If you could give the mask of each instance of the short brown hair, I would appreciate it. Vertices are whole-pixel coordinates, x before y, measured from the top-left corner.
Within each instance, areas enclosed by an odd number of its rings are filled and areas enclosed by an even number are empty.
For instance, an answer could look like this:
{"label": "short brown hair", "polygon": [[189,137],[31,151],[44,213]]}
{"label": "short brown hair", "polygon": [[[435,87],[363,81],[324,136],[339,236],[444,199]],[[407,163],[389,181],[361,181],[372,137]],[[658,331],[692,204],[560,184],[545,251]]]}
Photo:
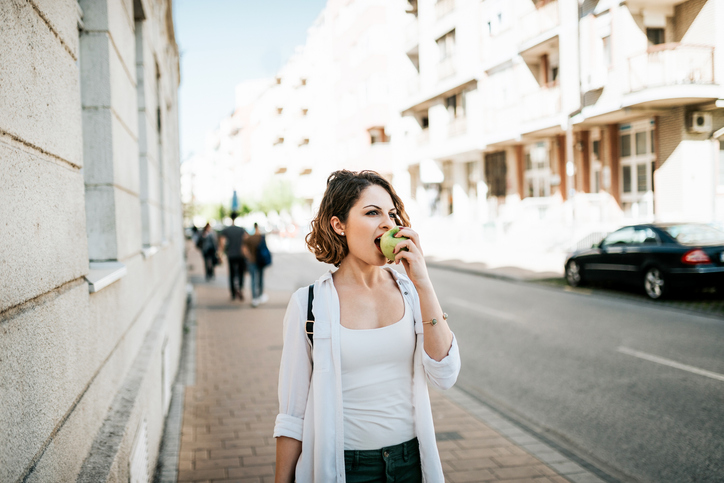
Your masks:
{"label": "short brown hair", "polygon": [[363,190],[372,185],[377,185],[383,188],[389,193],[397,212],[395,220],[399,226],[409,227],[410,223],[402,201],[399,197],[390,183],[375,171],[367,170],[356,172],[345,170],[339,170],[334,172],[328,177],[326,189],[317,214],[311,223],[311,232],[305,236],[305,240],[308,248],[319,261],[332,264],[338,266],[348,254],[348,246],[345,238],[339,235],[332,229],[331,218],[335,216],[339,218],[342,223],[346,222],[351,208],[358,200]]}

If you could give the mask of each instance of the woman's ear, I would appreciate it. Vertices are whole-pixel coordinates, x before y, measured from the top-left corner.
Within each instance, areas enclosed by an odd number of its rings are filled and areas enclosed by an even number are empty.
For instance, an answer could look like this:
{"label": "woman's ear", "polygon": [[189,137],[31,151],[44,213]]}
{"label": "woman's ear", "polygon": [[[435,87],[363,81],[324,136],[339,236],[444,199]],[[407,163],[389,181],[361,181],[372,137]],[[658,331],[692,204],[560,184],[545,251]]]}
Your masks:
{"label": "woman's ear", "polygon": [[333,230],[339,235],[343,236],[345,231],[344,226],[341,222],[337,216],[333,216],[330,220],[330,223]]}

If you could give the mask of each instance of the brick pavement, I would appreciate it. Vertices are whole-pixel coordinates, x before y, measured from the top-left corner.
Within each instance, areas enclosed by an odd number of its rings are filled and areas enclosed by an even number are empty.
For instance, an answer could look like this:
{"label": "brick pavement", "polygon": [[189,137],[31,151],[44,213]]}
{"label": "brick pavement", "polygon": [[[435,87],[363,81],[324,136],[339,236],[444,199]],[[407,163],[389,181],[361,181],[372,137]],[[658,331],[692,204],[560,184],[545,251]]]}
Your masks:
{"label": "brick pavement", "polygon": [[[216,284],[196,283],[196,385],[186,387],[184,407],[178,478],[180,482],[199,481],[272,482],[274,472],[275,444],[272,432],[278,408],[276,387],[282,343],[281,322],[291,292],[269,290],[270,301],[257,309],[250,308],[249,302],[230,301],[228,291],[220,282],[226,278],[223,267],[219,267]],[[484,423],[440,392],[432,391],[431,398],[440,454],[447,482],[469,482],[504,481],[510,483],[561,483],[569,481],[523,448]],[[196,250],[189,250],[192,279],[199,279],[201,263]]]}

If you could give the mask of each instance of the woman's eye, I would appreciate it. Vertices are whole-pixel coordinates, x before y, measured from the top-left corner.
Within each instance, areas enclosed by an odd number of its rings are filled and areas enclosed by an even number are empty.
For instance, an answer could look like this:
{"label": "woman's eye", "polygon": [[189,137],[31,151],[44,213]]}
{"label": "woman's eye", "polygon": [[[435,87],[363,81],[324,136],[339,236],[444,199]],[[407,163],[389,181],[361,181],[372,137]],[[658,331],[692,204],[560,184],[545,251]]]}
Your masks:
{"label": "woman's eye", "polygon": [[367,212],[367,215],[375,215],[379,213],[375,210],[374,210]]}

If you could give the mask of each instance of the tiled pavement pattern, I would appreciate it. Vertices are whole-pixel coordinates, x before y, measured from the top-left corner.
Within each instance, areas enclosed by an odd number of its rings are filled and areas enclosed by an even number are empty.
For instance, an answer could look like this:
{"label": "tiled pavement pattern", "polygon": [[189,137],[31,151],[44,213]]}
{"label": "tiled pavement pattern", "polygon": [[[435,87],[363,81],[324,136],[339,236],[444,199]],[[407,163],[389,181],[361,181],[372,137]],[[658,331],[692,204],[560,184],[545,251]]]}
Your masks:
{"label": "tiled pavement pattern", "polygon": [[[278,409],[276,388],[281,347],[281,321],[291,294],[287,291],[269,291],[270,302],[254,310],[247,302],[230,301],[227,290],[218,282],[226,276],[219,267],[216,283],[196,285],[196,385],[186,386],[179,460],[178,481],[209,481],[272,482],[274,472],[275,442],[272,436],[273,426]],[[504,481],[509,483],[600,482],[594,476],[508,423],[498,424],[498,430],[483,422],[487,410],[482,408],[474,415],[476,404],[454,389],[445,393],[430,391],[440,453],[447,482],[467,482]],[[193,249],[188,256],[192,267],[201,267],[197,254]],[[191,269],[192,278],[198,280],[198,268]],[[495,425],[495,415],[486,414]],[[562,476],[570,473],[569,479]]]}

